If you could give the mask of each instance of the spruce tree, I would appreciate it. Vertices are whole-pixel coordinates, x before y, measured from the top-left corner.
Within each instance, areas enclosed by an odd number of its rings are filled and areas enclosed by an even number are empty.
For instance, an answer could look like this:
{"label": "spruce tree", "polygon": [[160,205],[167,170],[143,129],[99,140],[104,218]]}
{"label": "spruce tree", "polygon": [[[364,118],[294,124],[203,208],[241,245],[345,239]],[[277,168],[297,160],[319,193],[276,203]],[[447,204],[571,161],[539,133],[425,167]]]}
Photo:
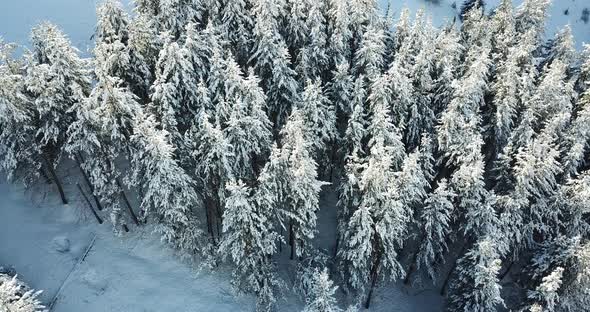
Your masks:
{"label": "spruce tree", "polygon": [[254,292],[258,297],[258,307],[260,311],[269,310],[276,303],[275,293],[282,283],[274,273],[270,259],[276,252],[276,242],[279,236],[273,229],[271,222],[264,210],[259,207],[256,202],[252,200],[251,190],[241,181],[230,181],[227,185],[228,194],[225,204],[223,223],[223,236],[220,243],[219,250],[220,256],[224,259],[229,259],[236,266],[233,273],[233,284],[239,292]]}

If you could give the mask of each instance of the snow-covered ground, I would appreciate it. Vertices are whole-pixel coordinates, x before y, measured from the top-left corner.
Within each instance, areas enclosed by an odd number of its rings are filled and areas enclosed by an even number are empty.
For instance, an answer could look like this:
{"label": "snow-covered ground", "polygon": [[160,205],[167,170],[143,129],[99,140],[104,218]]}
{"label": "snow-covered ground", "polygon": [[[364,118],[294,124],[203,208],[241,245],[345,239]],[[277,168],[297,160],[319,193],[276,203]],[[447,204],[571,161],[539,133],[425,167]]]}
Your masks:
{"label": "snow-covered ground", "polygon": [[[227,268],[221,268],[213,272],[206,270],[195,270],[196,265],[184,263],[146,229],[133,228],[131,232],[119,238],[114,236],[108,223],[99,226],[73,188],[71,183],[76,180],[72,171],[65,180],[71,204],[63,206],[50,185],[39,185],[27,190],[17,185],[6,183],[1,177],[0,186],[0,265],[15,268],[21,279],[33,288],[45,290],[41,298],[47,306],[57,297],[52,312],[93,312],[118,311],[122,312],[241,311],[253,311],[255,304],[252,296],[234,296],[229,282],[230,274]],[[441,312],[442,299],[434,289],[407,288],[398,284],[387,284],[378,289],[373,299],[371,311],[382,312],[396,311],[403,312]],[[335,195],[327,191],[322,198],[318,236],[315,243],[318,248],[331,249],[334,242],[335,225],[327,222],[334,219]],[[302,311],[303,301],[289,289],[284,302],[280,302],[280,311]],[[290,262],[282,273],[291,289],[295,262]],[[281,261],[289,262],[287,252],[283,252]]]}

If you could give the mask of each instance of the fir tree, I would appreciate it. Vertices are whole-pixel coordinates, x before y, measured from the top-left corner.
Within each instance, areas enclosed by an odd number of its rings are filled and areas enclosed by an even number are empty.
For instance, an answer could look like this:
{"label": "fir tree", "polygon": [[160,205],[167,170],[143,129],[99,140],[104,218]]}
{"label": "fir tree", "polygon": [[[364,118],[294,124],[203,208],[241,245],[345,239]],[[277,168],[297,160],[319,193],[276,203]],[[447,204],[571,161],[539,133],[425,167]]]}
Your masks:
{"label": "fir tree", "polygon": [[494,311],[499,306],[503,305],[504,302],[500,295],[501,286],[499,283],[497,275],[501,267],[501,262],[499,259],[495,245],[490,238],[481,238],[471,250],[466,253],[464,257],[459,260],[458,267],[457,278],[451,288],[451,292],[449,309],[453,311],[457,310],[472,311]]}
{"label": "fir tree", "polygon": [[227,185],[228,196],[225,205],[223,223],[223,231],[224,235],[220,243],[219,252],[222,258],[231,260],[236,266],[233,273],[233,284],[240,292],[254,292],[258,297],[258,310],[269,310],[274,304],[276,300],[275,295],[277,288],[282,284],[273,271],[272,265],[269,260],[276,252],[276,242],[279,236],[274,231],[266,214],[251,198],[251,190],[240,181],[230,181]]}
{"label": "fir tree", "polygon": [[336,291],[338,287],[333,285],[333,282],[330,280],[327,269],[320,271],[316,269],[313,276],[312,286],[310,290],[311,298],[307,298],[308,301],[303,311],[306,312],[341,312],[342,310],[338,307],[336,299],[334,297]]}
{"label": "fir tree", "polygon": [[47,311],[39,299],[39,297],[42,291],[35,291],[29,288],[16,277],[18,276],[10,277],[0,273],[0,306],[3,311],[28,312],[43,312]]}
{"label": "fir tree", "polygon": [[90,80],[86,60],[81,59],[64,34],[55,26],[47,22],[34,28],[31,34],[33,50],[28,57],[27,73],[24,79],[27,92],[35,108],[35,122],[37,128],[36,143],[43,153],[43,168],[50,174],[52,179],[56,184],[63,202],[67,203],[63,189],[54,169],[58,164],[66,139],[67,128],[73,120],[70,108],[84,99],[90,91]]}
{"label": "fir tree", "polygon": [[165,130],[157,130],[153,116],[137,115],[134,121],[134,133],[131,139],[134,147],[134,153],[131,161],[132,171],[130,179],[132,184],[142,189],[141,205],[145,213],[144,219],[153,221],[157,224],[155,231],[160,235],[162,240],[183,251],[185,255],[190,256],[203,249],[202,233],[195,229],[200,226],[196,214],[201,201],[195,190],[195,182],[178,164],[173,155],[175,151]]}
{"label": "fir tree", "polygon": [[417,269],[424,267],[431,279],[436,281],[436,271],[435,264],[445,260],[442,255],[448,250],[447,243],[448,237],[451,231],[452,214],[454,209],[453,200],[456,195],[448,189],[447,183],[444,179],[439,182],[435,191],[429,195],[425,202],[425,206],[422,210],[420,218],[420,223],[423,229],[423,236],[416,259]]}

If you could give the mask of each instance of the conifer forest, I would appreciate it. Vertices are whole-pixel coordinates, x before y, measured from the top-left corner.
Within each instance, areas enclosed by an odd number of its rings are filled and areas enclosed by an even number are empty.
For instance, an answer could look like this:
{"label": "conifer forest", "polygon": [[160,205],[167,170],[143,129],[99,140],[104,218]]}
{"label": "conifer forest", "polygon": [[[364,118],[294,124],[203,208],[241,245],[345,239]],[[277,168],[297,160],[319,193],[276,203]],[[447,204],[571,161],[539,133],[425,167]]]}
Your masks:
{"label": "conifer forest", "polygon": [[[50,22],[42,22],[30,31],[30,45],[19,53],[15,44],[0,41],[0,174],[13,184],[44,188],[62,203],[93,214],[83,221],[111,228],[111,235],[125,239],[130,233],[148,230],[189,266],[210,271],[229,269],[233,295],[253,296],[253,305],[243,311],[283,311],[284,297],[300,296],[304,312],[371,311],[375,293],[381,288],[401,288],[414,292],[427,288],[443,302],[431,311],[470,312],[506,311],[549,312],[581,312],[590,310],[590,45],[578,49],[569,26],[555,34],[545,32],[550,0],[501,1],[493,8],[481,0],[458,1],[460,16],[436,27],[427,11],[404,10],[395,17],[375,0],[134,0],[128,9],[117,0],[104,0],[98,5],[93,49],[87,56],[71,44],[68,34]],[[51,307],[14,272],[3,269],[0,256],[0,311],[51,311]],[[75,176],[65,180],[65,167],[75,168]],[[318,248],[314,242],[321,238],[329,248]],[[396,312],[395,300],[386,305]]]}

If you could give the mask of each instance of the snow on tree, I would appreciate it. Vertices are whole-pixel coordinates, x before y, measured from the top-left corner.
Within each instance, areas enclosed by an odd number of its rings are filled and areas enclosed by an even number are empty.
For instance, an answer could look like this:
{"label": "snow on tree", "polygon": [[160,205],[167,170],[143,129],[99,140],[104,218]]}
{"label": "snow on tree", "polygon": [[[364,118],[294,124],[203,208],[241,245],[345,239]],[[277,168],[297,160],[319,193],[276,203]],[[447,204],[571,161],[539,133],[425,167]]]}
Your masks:
{"label": "snow on tree", "polygon": [[393,169],[399,169],[405,156],[405,148],[402,142],[400,132],[393,122],[391,114],[391,101],[390,76],[386,74],[382,74],[372,84],[370,88],[371,94],[368,96],[369,110],[371,117],[367,132],[370,138],[369,143],[369,147],[376,145],[382,145],[386,152],[391,155]]}
{"label": "snow on tree", "polygon": [[[332,78],[327,85],[327,94],[334,108],[336,116],[336,126],[339,134],[342,135],[344,126],[343,121],[350,117],[356,103],[353,99],[355,94],[365,90],[355,90],[355,82],[356,82],[350,72],[350,68],[347,61],[345,61],[335,65],[335,68],[332,72]],[[358,83],[362,83],[362,79],[361,81]],[[365,96],[363,95],[363,101]]]}
{"label": "snow on tree", "polygon": [[373,134],[370,143],[370,153],[367,157],[359,182],[360,200],[359,206],[353,213],[345,228],[342,241],[343,245],[338,251],[338,255],[348,273],[346,280],[353,289],[362,292],[369,281],[371,285],[365,306],[370,305],[370,298],[377,279],[384,278],[396,279],[403,274],[403,270],[397,259],[397,252],[403,243],[402,238],[407,229],[407,225],[411,218],[400,197],[398,186],[395,182],[396,175],[394,168],[401,166],[400,162],[405,153],[395,128],[390,122],[387,110],[382,101],[376,101],[373,106],[374,114],[373,119],[369,132]]}
{"label": "snow on tree", "polygon": [[354,62],[353,72],[357,75],[365,75],[369,81],[377,78],[382,72],[385,65],[385,35],[384,30],[376,25],[371,24],[366,27],[366,31],[364,33],[358,49],[354,55]]}
{"label": "snow on tree", "polygon": [[395,182],[394,182],[397,186],[399,199],[404,205],[411,220],[417,206],[417,205],[422,203],[430,186],[428,180],[420,162],[423,156],[421,151],[414,151],[407,156],[404,160],[400,171],[396,173]]}
{"label": "snow on tree", "polygon": [[348,120],[344,135],[342,142],[341,149],[344,155],[350,155],[356,152],[363,152],[363,140],[367,134],[367,117],[364,108],[365,94],[365,90],[363,86],[363,79],[358,79],[355,81],[354,92],[354,97],[352,103],[352,111]]}
{"label": "snow on tree", "polygon": [[288,206],[283,212],[289,223],[289,236],[291,247],[291,260],[296,256],[301,257],[309,247],[309,242],[315,237],[317,217],[316,213],[319,209],[319,194],[324,183],[317,179],[318,173],[317,164],[312,155],[312,143],[307,138],[308,129],[303,114],[299,109],[295,108],[281,132],[281,140],[283,152],[287,160],[288,175],[287,198]]}
{"label": "snow on tree", "polygon": [[297,59],[297,70],[300,76],[305,80],[309,79],[313,80],[326,77],[329,63],[326,46],[328,41],[326,29],[326,20],[323,14],[325,4],[325,0],[311,1],[308,10],[308,16],[306,20],[307,27],[306,37]]}
{"label": "snow on tree", "polygon": [[326,97],[320,79],[314,81],[308,80],[305,88],[301,97],[301,101],[297,106],[303,116],[306,132],[306,140],[311,143],[316,153],[320,154],[327,150],[327,145],[337,137],[336,118],[334,108]]}
{"label": "snow on tree", "polygon": [[585,60],[581,67],[581,78],[583,81],[584,90],[580,96],[576,104],[577,114],[573,120],[571,125],[568,129],[565,136],[565,155],[563,161],[565,173],[570,176],[575,175],[580,168],[585,164],[585,156],[587,152],[588,143],[590,138],[590,129],[589,125],[590,111],[590,88],[588,88],[590,81],[586,81],[590,72],[590,46],[585,46]]}
{"label": "snow on tree", "polygon": [[303,312],[341,312],[342,310],[337,306],[337,301],[334,297],[339,286],[333,286],[333,283],[329,276],[327,269],[320,271],[316,269],[313,276],[312,285],[310,291],[309,291],[311,298],[307,298],[307,302]]}
{"label": "snow on tree", "polygon": [[153,16],[157,15],[159,11],[159,4],[160,0],[133,0],[135,11],[141,14]]}
{"label": "snow on tree", "polygon": [[535,34],[535,39],[540,40],[544,32],[545,22],[548,16],[548,11],[551,1],[549,0],[525,0],[517,9],[515,14],[516,22],[516,28],[519,33],[525,33],[530,30]]}
{"label": "snow on tree", "polygon": [[34,123],[37,128],[37,147],[42,150],[43,160],[43,170],[47,171],[57,186],[63,202],[67,203],[63,189],[54,169],[58,165],[66,139],[66,132],[73,119],[70,109],[77,103],[84,100],[90,91],[90,80],[87,61],[79,57],[67,38],[56,26],[48,23],[43,23],[34,28],[31,36],[33,49],[27,57],[26,72],[24,80],[27,93],[35,108],[35,117]]}
{"label": "snow on tree", "polygon": [[511,0],[502,0],[498,7],[494,9],[493,14],[490,20],[493,34],[492,37],[492,56],[494,60],[500,62],[504,60],[508,54],[509,50],[514,44],[517,37],[516,28],[516,24],[513,4]]}
{"label": "snow on tree", "polygon": [[462,20],[466,19],[467,15],[473,10],[484,10],[485,8],[485,4],[484,0],[465,0],[461,6],[460,13],[459,15],[461,19]]}
{"label": "snow on tree", "polygon": [[488,237],[483,237],[458,261],[457,268],[457,277],[451,286],[451,291],[449,307],[452,310],[475,311],[479,312],[494,311],[500,306],[504,305],[504,302],[500,295],[501,287],[497,276],[501,266],[501,262],[498,255],[494,241]]}
{"label": "snow on tree", "polygon": [[39,299],[39,297],[42,291],[36,291],[28,287],[15,276],[11,277],[0,273],[0,308],[2,311],[13,312],[44,312],[48,311]]}
{"label": "snow on tree", "polygon": [[184,32],[185,26],[189,23],[193,22],[195,23],[200,21],[203,12],[201,12],[202,6],[202,0],[158,0],[159,4],[157,17],[159,22],[160,31],[164,32],[168,32],[170,36],[172,36],[174,40],[178,40]]}
{"label": "snow on tree", "polygon": [[311,30],[307,27],[309,26],[307,20],[310,16],[310,9],[314,1],[306,0],[297,0],[299,1],[286,0],[286,21],[285,39],[288,43],[289,47],[296,53],[302,48],[308,37]]}
{"label": "snow on tree", "polygon": [[272,140],[271,124],[263,108],[266,104],[266,98],[262,90],[259,86],[259,79],[252,73],[245,79],[239,75],[229,77],[228,81],[236,78],[236,89],[240,89],[241,94],[236,95],[230,116],[226,127],[223,131],[232,150],[230,154],[234,175],[253,180],[253,178],[258,172],[258,158],[266,153],[270,148]]}
{"label": "snow on tree", "polygon": [[418,15],[412,30],[413,48],[417,50],[416,55],[412,57],[412,66],[408,75],[412,77],[413,87],[412,101],[408,108],[408,111],[405,140],[409,148],[413,148],[419,145],[423,133],[431,133],[435,124],[435,112],[432,108],[432,103],[434,95],[434,83],[432,75],[434,71],[434,56],[436,52],[436,44],[435,46],[436,33],[434,28],[429,21],[424,22],[422,17]]}
{"label": "snow on tree", "polygon": [[133,118],[142,111],[132,92],[120,86],[121,80],[108,76],[101,76],[88,98],[72,107],[76,115],[74,122],[67,128],[68,141],[65,149],[69,154],[79,165],[88,182],[95,199],[100,205],[108,210],[116,232],[120,231],[123,218],[119,200],[123,190],[119,182],[121,174],[115,163],[116,159],[121,156],[131,159],[130,141],[133,128]]}
{"label": "snow on tree", "polygon": [[[439,148],[446,158],[448,163],[456,164],[468,162],[474,155],[481,153],[482,139],[480,131],[481,122],[480,107],[484,105],[484,97],[488,86],[487,79],[490,64],[489,53],[489,47],[484,46],[482,47],[472,47],[468,52],[466,61],[468,66],[463,77],[454,83],[454,91],[453,98],[441,116],[439,126],[437,127]],[[463,159],[466,155],[468,159]]]}
{"label": "snow on tree", "polygon": [[577,61],[577,55],[571,27],[567,24],[563,29],[556,33],[555,37],[545,44],[543,48],[542,54],[544,58],[540,65],[541,68],[553,62],[553,61],[558,60],[570,67],[571,66],[575,66],[574,62]]}
{"label": "snow on tree", "polygon": [[263,311],[269,310],[276,303],[275,292],[283,285],[273,271],[273,266],[269,259],[276,253],[276,243],[279,235],[274,231],[270,220],[265,212],[251,197],[252,190],[241,181],[232,181],[228,183],[226,187],[229,194],[226,199],[223,217],[223,235],[219,247],[219,253],[223,259],[230,259],[235,266],[232,283],[239,292],[254,292],[258,297],[258,310]]}
{"label": "snow on tree", "polygon": [[156,79],[152,87],[152,110],[157,118],[162,128],[171,133],[173,137],[173,141],[176,141],[178,136],[186,130],[191,121],[191,115],[195,110],[194,108],[197,96],[195,93],[198,82],[195,70],[188,54],[188,50],[183,47],[173,40],[169,33],[162,33],[164,45],[159,55],[159,59],[156,66]]}
{"label": "snow on tree", "polygon": [[25,96],[25,87],[23,78],[22,63],[11,58],[15,45],[3,43],[0,39],[0,143],[0,169],[6,174],[9,181],[18,179],[28,184],[34,181],[38,176],[43,165],[42,155],[35,142],[37,130],[33,122],[35,114],[34,108]]}
{"label": "snow on tree", "polygon": [[[528,294],[529,299],[533,299],[539,303],[534,304],[531,310],[533,310],[538,307],[543,311],[551,312],[555,311],[555,305],[559,298],[558,290],[561,287],[564,269],[561,267],[557,267],[552,273],[542,279],[542,283],[533,291],[530,291]],[[543,305],[544,309],[540,307]]]}
{"label": "snow on tree", "polygon": [[296,73],[291,67],[291,61],[286,42],[280,34],[280,21],[284,14],[285,6],[285,1],[263,0],[258,0],[253,3],[253,10],[255,26],[254,31],[255,44],[251,55],[250,62],[253,63],[257,75],[261,78],[263,87],[268,97],[268,112],[271,120],[275,126],[275,130],[279,129],[285,122],[291,111],[293,104],[297,102],[298,98],[297,94],[298,84],[295,78]]}
{"label": "snow on tree", "polygon": [[196,213],[201,207],[201,199],[195,189],[195,182],[178,164],[174,157],[175,150],[165,130],[158,130],[153,116],[139,114],[134,121],[134,133],[131,138],[134,152],[131,161],[131,173],[130,178],[131,184],[137,186],[142,189],[141,205],[143,210],[145,219],[156,223],[155,231],[160,235],[162,240],[181,250],[189,257],[193,256],[203,248],[203,233],[197,230],[200,225]]}
{"label": "snow on tree", "polygon": [[436,281],[436,264],[444,261],[444,253],[448,251],[447,243],[451,229],[451,223],[454,209],[453,202],[456,195],[448,189],[447,181],[443,178],[438,184],[434,192],[429,195],[425,202],[420,215],[420,224],[422,228],[422,237],[419,250],[416,256],[417,269],[424,267],[431,279]]}
{"label": "snow on tree", "polygon": [[219,1],[220,11],[219,13],[220,17],[220,24],[221,32],[228,44],[228,46],[236,57],[239,64],[244,65],[248,62],[250,52],[253,44],[252,31],[254,27],[254,22],[250,10],[251,4],[250,0],[224,0]]}
{"label": "snow on tree", "polygon": [[453,94],[452,83],[457,76],[458,66],[464,48],[460,42],[460,33],[450,24],[444,31],[440,32],[435,40],[436,48],[434,58],[435,67],[434,84],[433,109],[437,118],[450,102]]}
{"label": "snow on tree", "polygon": [[128,27],[129,31],[128,48],[130,66],[127,75],[127,79],[133,92],[146,104],[149,100],[149,90],[154,78],[153,72],[158,59],[158,55],[161,44],[160,39],[158,35],[156,22],[148,16],[144,14],[138,14],[132,20]]}
{"label": "snow on tree", "polygon": [[340,64],[344,63],[350,66],[349,62],[351,58],[350,43],[353,35],[351,28],[351,17],[349,13],[349,1],[343,0],[329,0],[327,4],[328,8],[328,24],[329,42],[327,46],[330,61],[334,64]]}
{"label": "snow on tree", "polygon": [[214,236],[214,231],[216,230],[222,216],[221,210],[223,203],[224,193],[226,183],[233,177],[232,166],[230,160],[232,149],[219,124],[212,124],[209,116],[205,111],[198,116],[198,122],[192,126],[185,136],[184,141],[185,147],[189,152],[191,168],[194,168],[194,174],[202,178],[199,181],[203,188],[206,205],[208,231]]}

